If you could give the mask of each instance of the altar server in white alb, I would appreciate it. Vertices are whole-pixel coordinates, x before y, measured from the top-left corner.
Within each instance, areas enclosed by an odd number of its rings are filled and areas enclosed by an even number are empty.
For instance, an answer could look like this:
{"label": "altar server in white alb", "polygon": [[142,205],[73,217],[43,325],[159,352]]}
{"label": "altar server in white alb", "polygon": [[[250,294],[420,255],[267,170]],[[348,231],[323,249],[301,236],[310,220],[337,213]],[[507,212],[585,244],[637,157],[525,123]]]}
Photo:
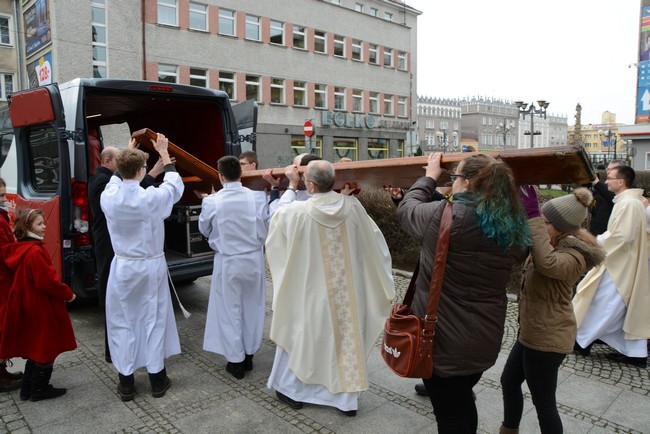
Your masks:
{"label": "altar server in white alb", "polygon": [[173,204],[181,198],[185,187],[168,154],[168,140],[160,133],[154,145],[162,160],[165,173],[163,182],[157,187],[141,188],[140,183],[147,171],[146,162],[148,155],[137,149],[124,149],[117,158],[117,168],[123,179],[113,175],[100,198],[100,204],[105,216],[115,256],[112,260],[106,294],[106,316],[110,353],[114,364],[119,373],[118,393],[123,401],[130,401],[135,396],[134,371],[141,367],[146,367],[149,374],[153,398],[163,397],[171,384],[166,374],[164,358],[180,353],[180,345],[168,283],[167,265],[164,255],[164,221],[171,213]]}
{"label": "altar server in white alb", "polygon": [[607,225],[607,231],[597,237],[598,242],[606,250],[606,258],[604,263],[588,272],[578,286],[573,303],[578,326],[576,351],[587,356],[591,345],[595,340],[600,339],[619,352],[607,355],[610,360],[646,368],[648,351],[647,340],[650,336],[650,278],[648,272],[648,238],[646,228],[647,224],[641,189],[631,188],[635,178],[635,170],[626,166],[618,166],[609,171],[606,182],[608,189],[615,193],[613,209]]}
{"label": "altar server in white alb", "polygon": [[305,201],[296,201],[278,209],[271,221],[266,246],[266,254],[274,285],[273,314],[270,337],[277,345],[275,358],[267,387],[275,390],[277,398],[296,410],[306,403],[333,406],[349,417],[357,414],[359,393],[368,388],[366,361],[390,311],[390,302],[395,295],[390,253],[382,233],[356,198],[342,195],[333,191],[335,172],[331,163],[322,160],[309,162],[304,177],[305,186],[312,197]]}
{"label": "altar server in white alb", "polygon": [[226,370],[237,379],[243,379],[245,372],[253,369],[253,356],[260,348],[263,336],[265,313],[265,286],[264,243],[268,232],[269,214],[266,196],[242,186],[240,179],[242,170],[240,160],[233,156],[225,156],[217,162],[220,180],[223,186],[221,190],[204,198],[199,219],[199,230],[208,240],[210,246],[215,252],[213,272],[204,339],[204,350],[222,354],[227,360]]}

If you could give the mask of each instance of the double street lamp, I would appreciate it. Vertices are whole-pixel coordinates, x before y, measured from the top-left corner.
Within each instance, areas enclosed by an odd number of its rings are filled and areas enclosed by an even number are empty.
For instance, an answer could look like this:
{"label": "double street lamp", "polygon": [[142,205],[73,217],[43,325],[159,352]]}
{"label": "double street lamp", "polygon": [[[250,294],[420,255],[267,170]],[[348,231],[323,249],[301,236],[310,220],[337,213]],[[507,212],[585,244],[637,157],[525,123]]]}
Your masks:
{"label": "double street lamp", "polygon": [[[597,130],[599,135],[603,146],[607,146],[607,155],[610,156],[612,143],[614,147],[613,157],[613,161],[617,159],[617,134],[612,132],[611,127],[608,127],[607,131],[603,131],[602,129]],[[612,159],[608,158],[608,163],[612,161]]]}
{"label": "double street lamp", "polygon": [[535,106],[535,103],[530,103],[530,105],[521,101],[514,102],[519,110],[519,114],[525,121],[526,115],[530,115],[531,122],[531,126],[530,131],[524,132],[524,135],[531,135],[530,147],[533,148],[534,146],[534,135],[541,135],[541,132],[534,129],[534,115],[538,115],[545,120],[547,116],[547,108],[550,103],[544,100],[537,100],[538,107]]}
{"label": "double street lamp", "polygon": [[496,127],[496,131],[497,133],[502,135],[503,139],[503,148],[505,151],[506,147],[507,135],[511,133],[512,133],[513,129],[511,125],[508,124],[507,118],[503,117],[503,122],[498,124]]}
{"label": "double street lamp", "polygon": [[451,145],[452,150],[457,151],[457,140],[458,134],[455,130],[451,135],[451,141],[449,141],[449,137],[446,129],[442,130],[436,131],[436,136],[439,143],[443,150],[443,153],[446,153],[448,145]]}

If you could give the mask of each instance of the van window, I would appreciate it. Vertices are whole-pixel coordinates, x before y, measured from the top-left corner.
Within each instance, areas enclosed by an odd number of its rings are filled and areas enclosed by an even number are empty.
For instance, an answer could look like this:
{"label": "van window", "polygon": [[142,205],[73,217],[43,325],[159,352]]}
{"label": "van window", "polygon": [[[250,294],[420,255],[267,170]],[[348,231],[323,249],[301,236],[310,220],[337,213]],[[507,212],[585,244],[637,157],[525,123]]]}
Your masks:
{"label": "van window", "polygon": [[5,110],[0,111],[0,167],[3,165],[6,159],[9,152],[14,134],[11,124],[8,109],[3,109]]}
{"label": "van window", "polygon": [[28,133],[28,146],[30,157],[30,179],[33,189],[38,192],[57,192],[59,181],[59,147],[57,130],[50,125],[44,125],[31,128]]}

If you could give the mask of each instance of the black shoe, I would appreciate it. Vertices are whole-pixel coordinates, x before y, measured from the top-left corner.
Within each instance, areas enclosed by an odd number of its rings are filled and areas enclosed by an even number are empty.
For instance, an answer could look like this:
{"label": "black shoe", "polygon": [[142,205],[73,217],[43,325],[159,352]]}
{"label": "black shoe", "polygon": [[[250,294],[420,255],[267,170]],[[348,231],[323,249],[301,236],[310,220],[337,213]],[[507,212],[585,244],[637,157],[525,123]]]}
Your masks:
{"label": "black shoe", "polygon": [[121,400],[121,401],[125,402],[133,400],[135,395],[135,388],[132,386],[123,386],[122,384],[118,384],[118,389],[117,387],[118,394]]}
{"label": "black shoe", "polygon": [[241,363],[243,363],[243,369],[246,371],[252,371],[253,367],[253,362],[252,364],[253,356],[254,355],[250,355],[246,354],[245,356],[245,360]]}
{"label": "black shoe", "polygon": [[647,368],[647,357],[631,357],[618,353],[611,353],[606,356],[608,360],[618,363],[624,363],[643,368]]}
{"label": "black shoe", "polygon": [[581,347],[576,341],[574,344],[573,351],[578,353],[578,354],[583,356],[586,357],[590,355],[590,352],[593,345],[593,343],[589,344],[586,348]]}
{"label": "black shoe", "polygon": [[105,353],[105,361],[108,363],[112,363],[112,359],[110,353]]}
{"label": "black shoe", "polygon": [[427,397],[429,396],[425,386],[423,386],[425,385],[420,383],[415,385],[415,390],[417,394],[417,395]]}
{"label": "black shoe", "polygon": [[230,373],[234,377],[237,379],[243,379],[245,374],[244,371],[243,362],[238,363],[234,363],[228,362],[226,366],[226,371]]}
{"label": "black shoe", "polygon": [[165,367],[159,373],[153,374],[149,373],[149,377],[151,386],[151,393],[154,398],[160,398],[164,396],[166,392],[171,386],[171,380],[167,377]]}
{"label": "black shoe", "polygon": [[357,410],[352,410],[346,411],[338,409],[339,412],[343,415],[348,417],[352,417],[356,416],[357,412]]}
{"label": "black shoe", "polygon": [[49,384],[53,369],[52,366],[47,367],[41,366],[35,364],[32,372],[30,396],[30,401],[35,402],[43,400],[56,398],[63,395],[68,391],[64,388],[56,388]]}
{"label": "black shoe", "polygon": [[301,402],[296,401],[292,399],[278,391],[276,391],[276,395],[278,399],[282,402],[286,404],[291,408],[295,410],[303,408],[303,403]]}
{"label": "black shoe", "polygon": [[160,398],[164,396],[167,390],[171,387],[171,383],[170,379],[166,376],[161,387],[157,388],[152,388],[152,397],[156,398]]}

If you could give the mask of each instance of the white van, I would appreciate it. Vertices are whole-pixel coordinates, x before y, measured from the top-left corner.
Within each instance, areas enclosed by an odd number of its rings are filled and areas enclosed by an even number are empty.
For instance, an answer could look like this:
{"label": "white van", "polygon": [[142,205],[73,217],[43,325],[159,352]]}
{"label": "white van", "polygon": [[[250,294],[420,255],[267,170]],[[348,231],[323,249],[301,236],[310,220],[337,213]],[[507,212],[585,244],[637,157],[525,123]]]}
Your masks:
{"label": "white van", "polygon": [[[87,182],[99,163],[99,154],[104,146],[126,147],[132,132],[145,128],[164,134],[176,145],[214,168],[218,159],[225,155],[239,155],[242,151],[255,150],[256,103],[247,102],[237,110],[246,120],[247,142],[241,141],[234,112],[226,93],[206,88],[157,82],[103,79],[76,79],[66,83],[49,85],[15,93],[10,96],[8,114],[0,112],[0,175],[7,183],[8,196],[14,200],[17,207],[42,208],[45,212],[47,224],[46,245],[57,271],[78,296],[95,295],[97,290],[92,234],[92,219],[88,202]],[[172,278],[177,281],[190,280],[212,273],[213,254],[198,231],[196,222],[201,203],[188,187],[166,225],[166,257]],[[149,166],[155,163],[156,155],[150,155]],[[181,176],[193,176],[180,170]]]}

